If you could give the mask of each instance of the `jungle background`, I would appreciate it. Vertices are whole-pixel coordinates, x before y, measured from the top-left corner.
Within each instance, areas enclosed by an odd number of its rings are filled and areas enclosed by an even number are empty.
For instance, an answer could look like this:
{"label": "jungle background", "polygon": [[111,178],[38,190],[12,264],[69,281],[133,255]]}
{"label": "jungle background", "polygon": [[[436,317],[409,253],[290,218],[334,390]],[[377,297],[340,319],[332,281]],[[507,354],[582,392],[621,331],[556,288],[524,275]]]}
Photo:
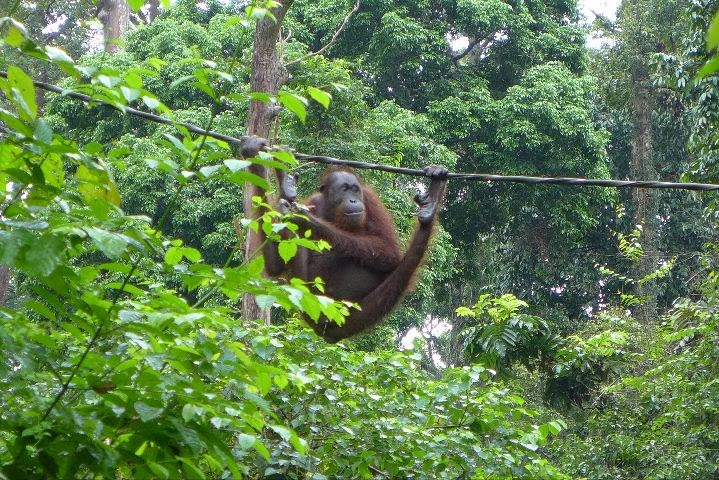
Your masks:
{"label": "jungle background", "polygon": [[[719,182],[719,56],[717,0],[622,0],[615,16],[582,17],[574,0],[293,0],[276,1],[7,0],[0,11],[0,479],[222,479],[446,478],[451,479],[719,479],[719,246],[716,241],[719,206],[715,192],[628,190],[451,181],[438,230],[415,289],[380,327],[365,335],[331,347],[316,337],[300,318],[341,318],[346,305],[318,294],[311,284],[264,278],[262,256],[245,248],[245,239],[262,228],[275,240],[292,219],[271,210],[258,219],[244,213],[249,186],[274,188],[250,168],[257,165],[299,172],[301,195],[314,191],[323,166],[295,161],[291,151],[411,168],[440,163],[455,172],[680,181]],[[245,161],[234,146],[174,124],[161,124],[122,113],[131,107],[235,137],[245,135],[253,104],[274,109],[270,140],[286,147]],[[412,197],[421,180],[367,170],[359,173],[381,194],[405,243],[417,222]],[[275,51],[287,74],[272,92],[252,91],[252,60],[259,26],[280,26]],[[315,242],[294,237],[281,241],[281,252],[290,258],[299,247],[323,248]],[[33,86],[33,80],[60,86],[62,95]],[[260,319],[246,315],[248,301],[260,308]],[[69,91],[89,95],[90,103],[71,98]]]}

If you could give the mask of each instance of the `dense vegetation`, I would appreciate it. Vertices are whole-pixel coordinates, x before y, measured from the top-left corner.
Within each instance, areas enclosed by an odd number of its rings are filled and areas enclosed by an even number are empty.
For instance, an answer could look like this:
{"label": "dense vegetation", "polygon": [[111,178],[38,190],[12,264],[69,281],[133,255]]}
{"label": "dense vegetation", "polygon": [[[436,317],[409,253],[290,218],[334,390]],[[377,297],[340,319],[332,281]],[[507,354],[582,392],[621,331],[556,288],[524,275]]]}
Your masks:
{"label": "dense vegetation", "polygon": [[[288,258],[300,247],[323,250],[322,242],[277,235],[293,219],[271,210],[256,220],[243,213],[243,196],[249,185],[273,187],[246,169],[252,163],[301,172],[300,190],[307,194],[316,187],[321,166],[298,162],[287,147],[243,161],[231,143],[127,114],[130,107],[236,137],[244,135],[252,99],[278,107],[272,141],[300,152],[413,168],[439,163],[459,172],[716,182],[719,175],[719,1],[622,0],[615,20],[599,16],[591,26],[582,22],[575,0],[438,0],[286,1],[159,1],[16,0],[0,7],[0,393],[0,479],[393,478],[450,479],[703,479],[719,477],[719,245],[716,240],[719,206],[715,193],[657,192],[451,181],[432,249],[415,289],[379,329],[332,347],[316,337],[299,319],[327,317],[341,321],[349,306],[321,295],[316,284],[265,278],[261,255],[243,252],[244,238],[263,228]],[[253,40],[258,24],[286,6],[278,50],[289,74],[277,95],[251,91]],[[393,213],[402,240],[410,237],[417,213],[410,199],[416,184],[398,175],[362,171]],[[241,316],[246,294],[272,313],[270,323]],[[587,49],[584,38],[589,31],[605,40],[600,48]],[[66,94],[44,92],[33,80],[59,85]],[[66,93],[88,94],[89,104]]]}

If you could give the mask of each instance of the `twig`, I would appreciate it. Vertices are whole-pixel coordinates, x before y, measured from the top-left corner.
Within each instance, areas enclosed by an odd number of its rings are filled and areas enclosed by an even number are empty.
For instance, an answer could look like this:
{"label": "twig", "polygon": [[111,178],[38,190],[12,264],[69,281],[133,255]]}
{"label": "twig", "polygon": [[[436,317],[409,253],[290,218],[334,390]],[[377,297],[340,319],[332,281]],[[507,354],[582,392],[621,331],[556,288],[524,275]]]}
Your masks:
{"label": "twig", "polygon": [[342,23],[329,42],[323,47],[319,50],[315,52],[307,54],[301,57],[290,62],[285,64],[286,67],[303,61],[309,58],[323,54],[323,53],[334,45],[342,32],[347,26],[352,15],[358,11],[360,7],[361,0],[357,0],[354,7],[347,15],[344,19]]}
{"label": "twig", "polygon": [[372,471],[374,473],[378,475],[380,475],[386,478],[390,478],[392,477],[388,474],[382,471],[371,465],[368,465],[368,469]]}

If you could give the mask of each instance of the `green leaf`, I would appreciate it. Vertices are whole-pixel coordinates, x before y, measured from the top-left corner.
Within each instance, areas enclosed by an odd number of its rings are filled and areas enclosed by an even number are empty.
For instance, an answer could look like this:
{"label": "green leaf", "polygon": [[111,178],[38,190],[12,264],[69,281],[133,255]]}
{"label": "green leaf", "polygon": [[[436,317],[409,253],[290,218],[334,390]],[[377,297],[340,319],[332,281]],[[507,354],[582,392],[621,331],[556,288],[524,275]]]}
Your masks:
{"label": "green leaf", "polygon": [[561,424],[557,421],[553,421],[546,424],[549,426],[550,432],[554,435],[559,434],[562,430],[563,428]]}
{"label": "green leaf", "polygon": [[199,171],[202,176],[206,178],[210,177],[215,173],[222,168],[222,165],[208,165],[200,168]]}
{"label": "green leaf", "polygon": [[146,106],[152,110],[156,110],[157,109],[162,105],[160,101],[152,97],[146,95],[142,97],[142,99]]}
{"label": "green leaf", "polygon": [[19,228],[33,230],[42,230],[46,229],[50,226],[46,221],[38,220],[31,220],[27,221],[8,219],[2,222],[4,225]]}
{"label": "green leaf", "polygon": [[707,33],[707,47],[710,51],[719,47],[719,11],[714,16]]}
{"label": "green leaf", "polygon": [[177,456],[176,459],[182,463],[185,471],[185,478],[194,480],[199,479],[201,480],[207,478],[204,474],[190,459],[182,457]]}
{"label": "green leaf", "polygon": [[237,171],[227,178],[228,180],[239,185],[244,185],[245,181],[251,183],[265,190],[269,190],[269,185],[267,180],[259,176],[246,171]]}
{"label": "green leaf", "polygon": [[121,82],[121,78],[113,75],[101,74],[97,76],[97,80],[103,85],[109,89],[111,89]]}
{"label": "green leaf", "polygon": [[237,438],[239,447],[243,450],[246,450],[254,446],[254,445],[257,440],[255,436],[243,433],[240,433]]}
{"label": "green leaf", "polygon": [[289,429],[285,427],[276,425],[270,425],[270,428],[278,434],[283,440],[288,441],[289,441],[292,435],[292,431]]}
{"label": "green leaf", "polygon": [[132,102],[138,98],[140,97],[140,91],[136,89],[127,87],[125,86],[121,86],[120,89],[124,97],[128,102]]}
{"label": "green leaf", "polygon": [[292,242],[285,241],[279,243],[278,248],[279,254],[285,263],[287,263],[296,255],[298,248],[296,243]]}
{"label": "green leaf", "polygon": [[11,65],[7,71],[10,88],[17,94],[15,99],[20,107],[21,112],[25,113],[29,119],[34,120],[37,115],[37,105],[35,95],[35,89],[32,80],[24,71],[17,67]]}
{"label": "green leaf", "polygon": [[174,136],[169,134],[164,134],[163,137],[168,140],[170,144],[182,154],[189,155],[190,151],[181,140]]}
{"label": "green leaf", "polygon": [[455,311],[458,316],[464,316],[472,317],[476,316],[472,309],[462,306],[463,307],[458,307]]}
{"label": "green leaf", "polygon": [[[158,71],[164,67],[167,63],[167,62],[163,60],[156,57],[151,57],[146,60],[147,63],[153,68]],[[165,3],[169,3],[170,0],[163,0],[163,6]]]}
{"label": "green leaf", "polygon": [[258,156],[252,158],[252,163],[265,166],[272,168],[284,170],[289,170],[289,165],[283,162],[275,160],[273,155],[269,153],[265,152],[260,152]]}
{"label": "green leaf", "polygon": [[130,87],[134,89],[141,89],[143,85],[143,81],[141,76],[134,72],[128,72],[125,76],[125,83]]}
{"label": "green leaf", "polygon": [[196,263],[200,261],[202,257],[200,251],[194,248],[190,247],[183,247],[182,252],[183,256],[192,263]]}
{"label": "green leaf", "polygon": [[34,244],[29,247],[25,253],[24,259],[26,263],[24,267],[29,273],[34,274],[40,277],[47,277],[57,268],[63,258],[66,245],[64,238],[52,237],[45,237],[37,240]]}
{"label": "green leaf", "polygon": [[270,453],[268,449],[266,447],[261,441],[257,440],[254,444],[253,446],[254,448],[265,460],[270,461]]}
{"label": "green leaf", "polygon": [[255,298],[258,306],[262,309],[266,309],[272,307],[276,301],[276,297],[269,295],[257,295]]}
{"label": "green leaf", "polygon": [[[168,469],[157,463],[148,460],[146,463],[150,470],[159,478],[165,480],[170,478],[170,473]],[[138,1],[142,2],[145,0],[140,0]]]}
{"label": "green leaf", "polygon": [[196,79],[194,75],[185,75],[187,76],[182,76],[178,78],[177,78],[171,82],[170,87],[173,88],[179,85],[188,81]]}
{"label": "green leaf", "polygon": [[164,408],[160,406],[156,407],[150,405],[146,403],[141,401],[134,402],[134,409],[137,413],[143,422],[147,422],[155,419],[159,417],[163,412]]}
{"label": "green leaf", "polygon": [[138,12],[140,9],[144,4],[145,0],[128,0],[128,3],[134,12]]}
{"label": "green leaf", "polygon": [[187,403],[189,404],[185,404],[182,410],[182,417],[185,422],[188,422],[193,419],[196,414],[196,409],[194,405]]}
{"label": "green leaf", "polygon": [[51,154],[44,158],[41,165],[41,169],[46,184],[58,188],[62,188],[64,184],[64,173],[62,156]]}
{"label": "green leaf", "polygon": [[29,36],[25,27],[14,20],[12,20],[12,25],[8,29],[8,31],[4,39],[6,43],[12,47],[19,48],[25,41],[29,39]]}
{"label": "green leaf", "polygon": [[719,54],[710,60],[698,71],[696,75],[698,79],[702,79],[718,71],[719,71]]}
{"label": "green leaf", "polygon": [[210,85],[206,83],[200,81],[196,81],[191,84],[205,93],[214,100],[218,101],[218,96],[214,88]]}
{"label": "green leaf", "polygon": [[308,443],[303,439],[298,436],[294,431],[289,439],[291,444],[300,455],[304,455],[307,451],[308,447]]}
{"label": "green leaf", "polygon": [[326,109],[328,109],[332,98],[330,94],[311,86],[307,86],[307,90],[309,94],[313,99],[319,103]]}
{"label": "green leaf", "polygon": [[149,443],[148,441],[144,441],[135,451],[135,455],[140,456],[142,456],[146,450]]}
{"label": "green leaf", "polygon": [[53,134],[52,130],[42,118],[41,118],[36,121],[35,126],[33,137],[35,139],[46,144],[52,144]]}
{"label": "green leaf", "polygon": [[97,164],[91,168],[85,165],[80,165],[77,170],[75,176],[78,182],[78,190],[88,204],[96,200],[103,200],[114,205],[119,206],[121,202],[120,194],[105,165],[98,160]]}
{"label": "green leaf", "polygon": [[281,92],[278,97],[278,99],[282,105],[284,105],[287,109],[291,111],[304,123],[306,118],[306,108],[307,100],[300,96],[293,94],[285,92]]}
{"label": "green leaf", "polygon": [[291,166],[296,166],[298,162],[292,152],[288,151],[277,150],[269,153],[278,160],[287,164]]}
{"label": "green leaf", "polygon": [[223,162],[232,173],[242,170],[253,164],[252,162],[245,160],[232,159],[228,159]]}
{"label": "green leaf", "polygon": [[322,312],[322,305],[318,300],[316,296],[310,295],[303,295],[301,299],[301,307],[304,312],[314,321],[318,321],[320,316]]}
{"label": "green leaf", "polygon": [[267,103],[271,101],[273,97],[269,94],[261,92],[253,92],[249,94],[250,99],[259,101],[263,103]]}
{"label": "green leaf", "polygon": [[286,376],[282,375],[275,375],[273,378],[274,383],[281,389],[283,389],[289,384],[289,380]]}
{"label": "green leaf", "polygon": [[182,248],[178,247],[170,247],[166,252],[164,258],[165,263],[173,266],[178,264],[182,259]]}
{"label": "green leaf", "polygon": [[260,394],[264,396],[268,394],[272,387],[272,378],[268,373],[260,371],[257,375],[255,379],[255,385],[258,389]]}
{"label": "green leaf", "polygon": [[50,60],[56,63],[60,63],[73,64],[74,62],[72,58],[63,50],[59,48],[51,46],[45,46],[45,51],[47,55]]}
{"label": "green leaf", "polygon": [[102,251],[109,259],[114,260],[120,257],[127,249],[132,239],[123,235],[94,227],[86,228],[86,231],[100,251]]}
{"label": "green leaf", "polygon": [[39,314],[43,317],[49,320],[54,322],[56,319],[55,315],[48,307],[37,301],[32,299],[25,302],[25,307],[30,309]]}

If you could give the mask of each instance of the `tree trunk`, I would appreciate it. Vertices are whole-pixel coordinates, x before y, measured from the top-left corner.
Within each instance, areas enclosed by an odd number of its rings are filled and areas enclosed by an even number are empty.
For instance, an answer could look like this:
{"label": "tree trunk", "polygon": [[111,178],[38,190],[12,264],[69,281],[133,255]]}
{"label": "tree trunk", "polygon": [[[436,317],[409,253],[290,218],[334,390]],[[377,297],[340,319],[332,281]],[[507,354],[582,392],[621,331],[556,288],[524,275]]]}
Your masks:
{"label": "tree trunk", "polygon": [[[457,367],[465,365],[464,338],[462,334],[469,322],[465,317],[459,317],[453,310],[448,318],[451,328],[449,335],[449,344],[445,361],[448,367]],[[460,305],[470,306],[473,300],[467,293],[467,288],[463,283],[455,286],[450,282],[450,304],[453,308]]]}
{"label": "tree trunk", "polygon": [[[250,86],[252,92],[260,92],[276,95],[279,89],[288,80],[288,75],[277,52],[277,44],[283,19],[293,0],[283,0],[280,6],[273,10],[276,22],[268,16],[258,22],[254,38],[254,45]],[[271,105],[252,99],[249,107],[247,126],[247,134],[265,138],[269,138],[274,114]],[[252,295],[245,294],[243,298],[242,318],[247,319],[253,319],[262,318],[269,325],[269,310],[262,312]],[[262,194],[255,185],[247,183],[244,190],[243,198],[245,215],[249,218],[257,218],[258,214],[253,207],[252,197]],[[245,258],[258,253],[261,243],[258,235],[250,230],[247,236],[245,247]],[[251,165],[248,170],[261,177],[266,178],[266,169],[260,165]]]}
{"label": "tree trunk", "polygon": [[127,31],[130,25],[130,10],[127,0],[102,0],[101,7],[99,11],[98,18],[103,25],[104,45],[104,51],[111,54],[119,51],[119,46],[116,41],[122,37]]}
{"label": "tree trunk", "polygon": [[[633,93],[632,104],[634,112],[633,121],[632,148],[630,164],[630,172],[633,178],[644,180],[656,178],[657,174],[653,164],[652,114],[653,108],[652,93],[647,85],[648,76],[643,73],[634,72],[632,76],[633,84]],[[657,213],[655,196],[654,192],[648,189],[634,189],[632,193],[633,213],[633,220],[635,225],[642,225],[643,229],[640,239],[640,243],[645,255],[640,258],[634,268],[633,277],[638,280],[655,270],[656,266],[653,256],[645,254],[656,251],[656,217]],[[645,299],[635,310],[635,316],[645,325],[653,323],[657,315],[657,290],[654,282],[638,286],[636,293]]]}
{"label": "tree trunk", "polygon": [[4,305],[7,299],[11,281],[11,273],[10,268],[4,265],[0,265],[0,306]]}
{"label": "tree trunk", "polygon": [[151,0],[145,4],[148,5],[148,11],[146,17],[147,24],[152,23],[159,14],[159,0]]}

